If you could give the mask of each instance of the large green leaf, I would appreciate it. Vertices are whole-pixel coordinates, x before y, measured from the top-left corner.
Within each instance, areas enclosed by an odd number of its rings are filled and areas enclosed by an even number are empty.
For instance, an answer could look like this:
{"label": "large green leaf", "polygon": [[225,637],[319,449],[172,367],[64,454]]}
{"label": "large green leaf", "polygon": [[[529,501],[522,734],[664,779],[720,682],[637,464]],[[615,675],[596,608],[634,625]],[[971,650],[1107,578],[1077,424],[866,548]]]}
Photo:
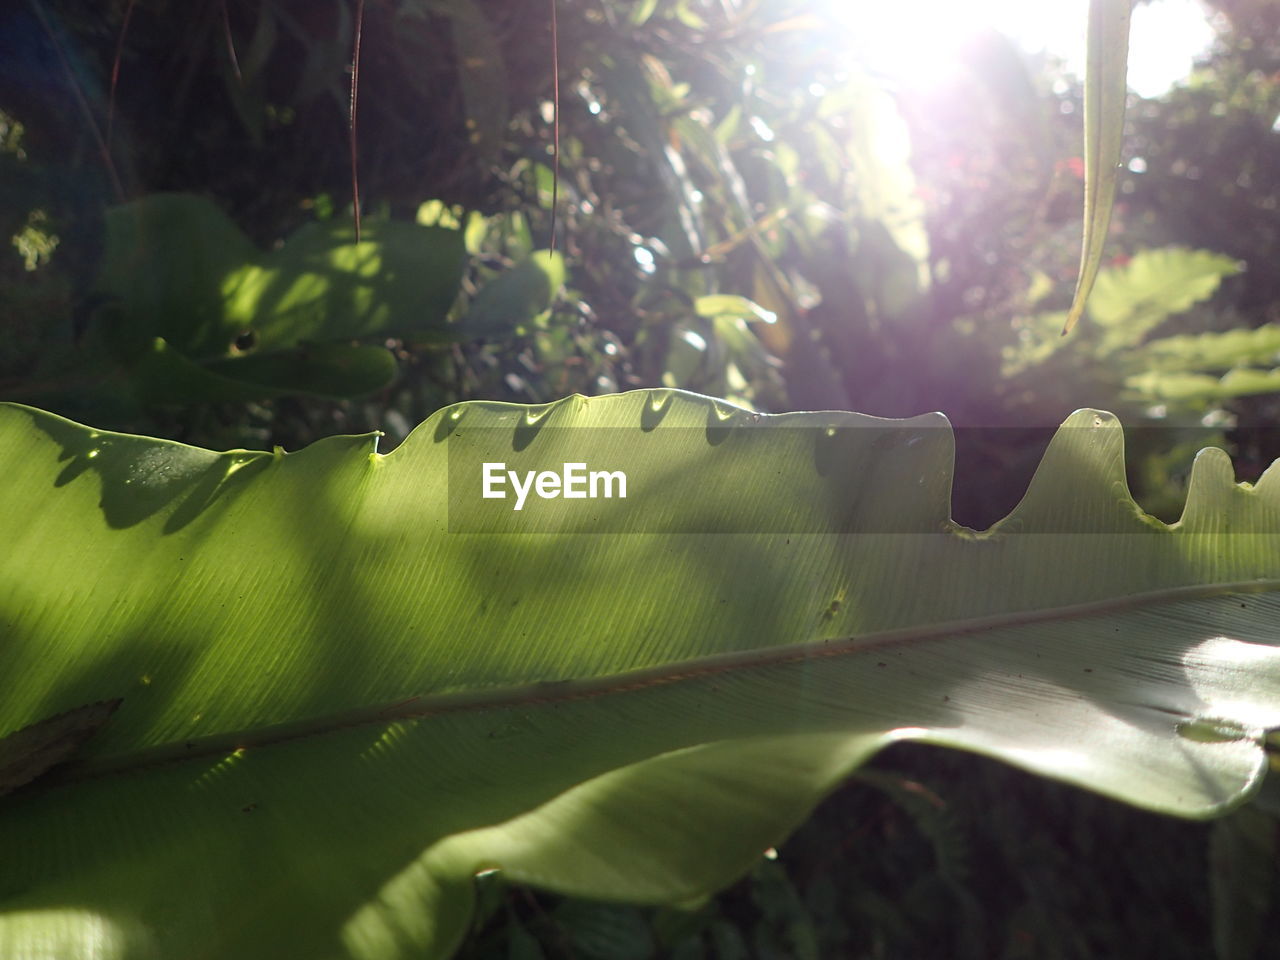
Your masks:
{"label": "large green leaf", "polygon": [[[445,957],[467,929],[476,872],[491,868],[553,889],[632,901],[684,902],[738,876],[860,761],[894,740],[913,739],[973,750],[1155,810],[1200,817],[1228,810],[1258,786],[1265,764],[1261,731],[1280,722],[1280,467],[1251,487],[1234,483],[1228,458],[1211,450],[1196,460],[1184,519],[1170,528],[1142,514],[1125,489],[1120,426],[1106,413],[1078,412],[1057,435],[1024,501],[993,530],[978,534],[948,521],[952,436],[940,415],[893,422],[842,413],[761,416],[695,395],[655,390],[530,407],[475,402],[438,412],[391,455],[377,455],[374,437],[330,438],[295,454],[221,453],[89,429],[25,407],[0,406],[5,511],[0,514],[0,735],[91,704],[122,699],[112,718],[66,762],[0,799],[0,957]],[[578,462],[627,473],[627,499],[481,499],[479,465],[499,461],[520,472]]]}

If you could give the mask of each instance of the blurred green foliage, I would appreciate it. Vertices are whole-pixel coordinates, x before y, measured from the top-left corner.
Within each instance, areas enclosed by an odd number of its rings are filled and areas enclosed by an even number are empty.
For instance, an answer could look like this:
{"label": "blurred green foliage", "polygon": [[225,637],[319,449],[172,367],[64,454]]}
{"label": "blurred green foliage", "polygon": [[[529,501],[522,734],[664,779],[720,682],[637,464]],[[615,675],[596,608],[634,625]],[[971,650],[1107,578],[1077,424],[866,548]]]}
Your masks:
{"label": "blurred green foliage", "polygon": [[[973,35],[947,84],[879,74],[853,56],[834,18],[842,0],[559,0],[559,252],[550,255],[553,119],[548,7],[500,0],[385,0],[365,4],[358,137],[363,243],[353,242],[347,135],[354,4],[305,0],[231,0],[183,6],[166,0],[32,0],[0,11],[0,235],[14,239],[0,261],[0,394],[93,423],[220,447],[296,447],[325,434],[383,429],[391,446],[436,407],[471,397],[531,402],[659,384],[699,390],[764,410],[842,408],[895,417],[941,408],[959,428],[955,517],[980,527],[999,519],[1019,498],[1053,426],[1080,405],[1116,409],[1133,426],[1131,482],[1148,509],[1175,519],[1191,452],[1213,439],[1227,444],[1245,481],[1280,454],[1280,218],[1280,12],[1269,0],[1212,0],[1220,40],[1192,77],[1157,100],[1133,99],[1111,253],[1084,323],[1066,341],[1056,335],[1074,283],[1079,247],[1081,93],[1075,80],[991,30]],[[973,760],[902,749],[838,795],[747,883],[688,914],[559,901],[480,879],[489,907],[469,957],[1143,957],[1264,956],[1275,937],[1275,807],[1255,806],[1212,830],[1167,823]]]}

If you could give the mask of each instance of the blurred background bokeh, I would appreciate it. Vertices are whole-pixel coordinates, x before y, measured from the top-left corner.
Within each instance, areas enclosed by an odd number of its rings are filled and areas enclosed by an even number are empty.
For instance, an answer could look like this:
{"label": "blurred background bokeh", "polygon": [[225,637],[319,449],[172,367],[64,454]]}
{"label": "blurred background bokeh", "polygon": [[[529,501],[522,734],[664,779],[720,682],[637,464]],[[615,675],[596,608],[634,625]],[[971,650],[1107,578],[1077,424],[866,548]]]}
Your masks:
{"label": "blurred background bokeh", "polygon": [[[957,428],[956,519],[982,529],[1016,504],[1054,427],[1079,406],[1112,409],[1128,427],[1131,486],[1147,510],[1176,521],[1194,451],[1213,443],[1233,453],[1239,480],[1254,480],[1280,450],[1280,6],[1273,0],[1140,0],[1135,10],[1125,161],[1105,267],[1083,324],[1059,337],[1079,258],[1084,1],[557,0],[560,105],[554,112],[550,0],[367,0],[363,3],[356,139],[362,237],[354,237],[350,109],[355,0],[18,0],[0,8],[0,238],[0,395],[90,423],[218,448],[296,448],[324,435],[382,430],[387,451],[440,406],[477,397],[530,403],[651,386],[685,387],[765,411],[844,408],[892,418],[941,409]],[[1213,827],[1168,822],[971,758],[903,746],[882,757],[735,890],[682,912],[567,901],[481,879],[483,912],[465,956],[614,958],[1261,957],[1280,955],[1275,916],[1276,801],[1264,799]],[[551,253],[553,183],[558,251]]]}

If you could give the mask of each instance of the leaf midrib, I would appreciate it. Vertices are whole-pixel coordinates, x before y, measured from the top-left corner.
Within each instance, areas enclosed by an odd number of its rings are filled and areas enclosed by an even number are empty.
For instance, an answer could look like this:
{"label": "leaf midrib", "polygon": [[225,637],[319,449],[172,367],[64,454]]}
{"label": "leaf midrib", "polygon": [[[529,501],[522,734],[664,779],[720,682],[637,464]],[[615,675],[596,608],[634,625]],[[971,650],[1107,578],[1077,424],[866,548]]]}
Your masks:
{"label": "leaf midrib", "polygon": [[107,757],[92,757],[67,763],[39,781],[39,786],[50,787],[133,772],[160,765],[194,759],[222,758],[243,751],[309,738],[361,726],[427,719],[447,714],[519,707],[532,707],[588,700],[735,672],[850,655],[873,650],[1046,622],[1088,618],[1164,604],[1233,595],[1280,592],[1280,579],[1263,579],[1177,587],[1070,605],[1012,612],[807,642],[707,655],[616,674],[423,695],[321,716],[166,743]]}

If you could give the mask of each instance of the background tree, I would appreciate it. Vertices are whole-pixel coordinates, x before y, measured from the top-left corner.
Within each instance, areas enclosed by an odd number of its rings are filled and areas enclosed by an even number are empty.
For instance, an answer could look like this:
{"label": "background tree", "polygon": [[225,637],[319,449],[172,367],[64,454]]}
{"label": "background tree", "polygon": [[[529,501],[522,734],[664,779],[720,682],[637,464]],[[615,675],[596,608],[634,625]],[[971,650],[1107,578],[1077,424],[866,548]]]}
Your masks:
{"label": "background tree", "polygon": [[[355,7],[288,0],[33,2],[0,13],[0,223],[15,249],[0,261],[0,394],[92,422],[217,447],[295,447],[330,433],[384,429],[392,445],[435,408],[471,397],[531,402],[645,386],[683,386],[770,411],[839,407],[892,417],[941,408],[960,429],[955,516],[978,527],[998,519],[1021,495],[1052,427],[1077,406],[1105,406],[1158,431],[1134,431],[1133,484],[1150,508],[1175,517],[1190,450],[1218,437],[1255,476],[1277,455],[1280,290],[1275,279],[1280,20],[1265,0],[1216,0],[1220,40],[1194,76],[1159,99],[1134,101],[1104,306],[1143,325],[1132,342],[1110,339],[1101,314],[1065,344],[1055,339],[1078,261],[1080,89],[1072,78],[993,31],[976,34],[947,86],[917,85],[852,59],[829,5],[789,0],[560,0],[559,211],[563,264],[548,257],[553,183],[551,38],[546,5],[479,0],[371,0],[365,5],[356,143],[364,221],[384,278],[431,248],[432,293],[411,285],[412,265],[376,288],[353,258],[347,118]],[[1210,830],[1168,823],[968,758],[903,747],[843,791],[747,884],[688,916],[536,897],[491,883],[487,926],[477,931],[472,956],[921,956],[945,942],[960,956],[1069,956],[1206,956],[1215,889],[1220,955],[1236,957],[1267,938],[1275,823],[1255,809]],[[1257,910],[1243,919],[1230,912],[1242,862],[1254,863]],[[124,256],[126,224],[146,223],[146,271]],[[160,216],[156,193],[198,194],[230,220],[187,200]],[[300,313],[282,292],[303,277],[315,290]],[[342,319],[353,304],[393,318],[356,327]],[[1171,245],[1221,255],[1152,254]],[[147,289],[166,310],[143,316]]]}

